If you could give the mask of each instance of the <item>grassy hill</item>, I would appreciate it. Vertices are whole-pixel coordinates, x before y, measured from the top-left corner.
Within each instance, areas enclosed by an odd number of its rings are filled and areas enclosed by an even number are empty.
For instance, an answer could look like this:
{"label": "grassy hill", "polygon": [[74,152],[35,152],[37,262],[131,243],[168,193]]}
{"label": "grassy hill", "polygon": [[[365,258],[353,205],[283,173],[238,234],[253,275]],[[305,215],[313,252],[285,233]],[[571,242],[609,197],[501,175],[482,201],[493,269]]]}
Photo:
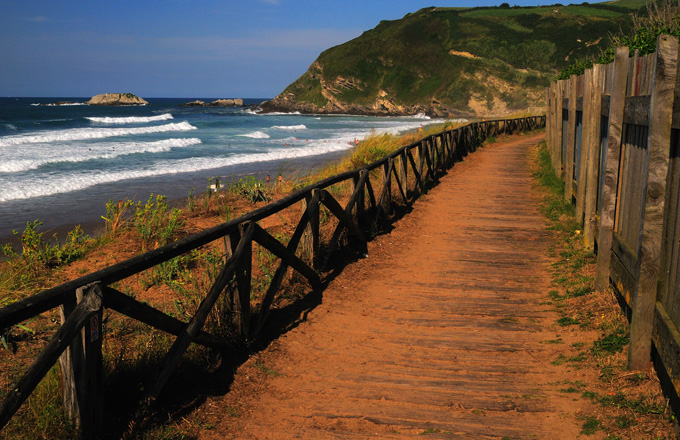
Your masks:
{"label": "grassy hill", "polygon": [[288,110],[327,113],[409,114],[423,111],[435,115],[496,115],[531,109],[542,105],[543,89],[557,73],[575,59],[596,55],[609,44],[608,35],[629,27],[631,12],[644,6],[643,0],[620,0],[607,3],[529,7],[428,8],[409,14],[399,20],[383,21],[375,28],[348,42],[324,51],[303,75],[288,87],[274,100],[264,105],[265,109]]}

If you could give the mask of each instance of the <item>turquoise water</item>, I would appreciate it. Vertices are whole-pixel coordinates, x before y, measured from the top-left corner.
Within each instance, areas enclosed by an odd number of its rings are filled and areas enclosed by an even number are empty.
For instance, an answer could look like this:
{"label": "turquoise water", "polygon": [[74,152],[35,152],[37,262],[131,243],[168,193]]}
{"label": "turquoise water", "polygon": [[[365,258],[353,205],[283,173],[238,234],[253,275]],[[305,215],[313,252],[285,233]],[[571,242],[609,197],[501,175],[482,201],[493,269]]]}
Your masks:
{"label": "turquoise water", "polygon": [[[391,118],[286,114],[260,114],[253,108],[180,107],[190,99],[148,99],[149,106],[99,107],[83,105],[85,98],[0,98],[0,237],[10,236],[13,229],[22,230],[28,221],[42,220],[47,228],[96,220],[103,214],[107,199],[137,198],[144,199],[151,193],[167,195],[171,199],[185,198],[192,188],[203,192],[210,177],[230,178],[248,174],[266,175],[306,170],[345,153],[355,139],[361,139],[373,131],[379,133],[399,133],[433,122],[424,116]],[[37,105],[58,101],[73,101],[76,105],[50,106]],[[260,103],[260,99],[248,99],[246,105]]]}

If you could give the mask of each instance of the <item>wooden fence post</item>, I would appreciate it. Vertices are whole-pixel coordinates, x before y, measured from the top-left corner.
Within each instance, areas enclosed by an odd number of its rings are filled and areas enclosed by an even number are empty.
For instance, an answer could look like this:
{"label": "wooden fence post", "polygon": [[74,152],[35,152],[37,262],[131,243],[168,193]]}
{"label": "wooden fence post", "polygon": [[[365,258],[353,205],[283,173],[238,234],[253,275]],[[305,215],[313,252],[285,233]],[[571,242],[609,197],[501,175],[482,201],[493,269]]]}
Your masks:
{"label": "wooden fence post", "polygon": [[636,293],[632,311],[628,365],[630,370],[639,370],[647,368],[650,361],[652,330],[657,291],[661,249],[667,174],[670,154],[670,139],[678,56],[678,38],[661,34],[658,38],[655,59],[655,74],[649,111],[648,160],[644,215],[641,227],[642,242],[638,253],[640,266]]}
{"label": "wooden fence post", "polygon": [[95,283],[81,287],[76,290],[76,302],[60,307],[60,313],[63,324],[75,307],[76,303],[80,303],[88,296],[93,295],[99,298],[100,309],[87,320],[79,336],[75,337],[72,342],[59,359],[62,372],[62,387],[64,408],[67,418],[71,419],[80,432],[83,439],[94,439],[99,438],[102,431],[103,419],[103,371],[101,347],[102,343],[102,333],[101,329],[102,317],[102,291],[98,284]]}
{"label": "wooden fence post", "polygon": [[304,231],[299,247],[302,258],[315,270],[319,270],[319,206],[318,197],[313,197],[319,190],[314,188],[306,198],[302,200],[302,213],[309,209],[309,222]]}
{"label": "wooden fence post", "polygon": [[615,211],[617,203],[616,198],[618,186],[620,157],[628,70],[628,57],[629,51],[628,47],[618,47],[615,52],[613,86],[610,101],[608,123],[608,138],[606,155],[603,197],[599,231],[598,236],[598,247],[596,281],[596,289],[603,292],[609,285],[612,240]]}
{"label": "wooden fence post", "polygon": [[585,183],[584,220],[584,237],[586,249],[594,250],[596,224],[597,226],[597,200],[599,188],[598,181],[598,177],[600,168],[599,163],[601,136],[602,88],[604,65],[600,64],[595,64],[592,69],[590,82],[591,84],[589,96],[584,94],[584,107],[586,104],[586,99],[589,107],[587,124],[589,128],[585,141],[588,146],[587,150],[588,152]]}

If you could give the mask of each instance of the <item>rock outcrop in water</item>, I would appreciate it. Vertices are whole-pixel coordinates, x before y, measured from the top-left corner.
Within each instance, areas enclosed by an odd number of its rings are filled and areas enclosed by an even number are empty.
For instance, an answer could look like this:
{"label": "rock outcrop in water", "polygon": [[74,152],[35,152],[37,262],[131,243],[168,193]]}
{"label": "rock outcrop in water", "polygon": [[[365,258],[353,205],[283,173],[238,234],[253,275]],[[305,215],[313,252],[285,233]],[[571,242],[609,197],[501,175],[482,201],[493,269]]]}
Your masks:
{"label": "rock outcrop in water", "polygon": [[104,106],[117,106],[140,105],[148,105],[149,103],[145,100],[131,93],[108,93],[97,95],[91,98],[86,104]]}
{"label": "rock outcrop in water", "polygon": [[243,99],[236,98],[238,99],[218,99],[214,101],[207,103],[203,101],[197,100],[183,104],[181,106],[194,107],[242,107],[244,104]]}

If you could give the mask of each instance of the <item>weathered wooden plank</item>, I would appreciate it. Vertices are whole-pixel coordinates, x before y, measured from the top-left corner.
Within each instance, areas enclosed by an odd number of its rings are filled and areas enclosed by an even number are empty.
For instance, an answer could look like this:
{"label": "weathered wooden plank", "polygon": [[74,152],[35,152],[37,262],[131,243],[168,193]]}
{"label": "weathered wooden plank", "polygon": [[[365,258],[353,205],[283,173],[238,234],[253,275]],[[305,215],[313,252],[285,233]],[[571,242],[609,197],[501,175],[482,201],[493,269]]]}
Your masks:
{"label": "weathered wooden plank", "polygon": [[658,37],[655,59],[656,66],[650,112],[650,121],[648,146],[649,152],[644,219],[642,223],[642,242],[640,248],[640,269],[635,303],[633,305],[630,333],[629,369],[636,370],[647,368],[650,361],[652,329],[657,292],[657,285],[659,270],[667,173],[670,153],[670,140],[674,91],[676,82],[678,53],[678,42],[676,37],[662,35]]}
{"label": "weathered wooden plank", "polygon": [[628,245],[616,232],[613,235],[611,246],[611,251],[615,253],[620,261],[632,276],[636,276],[638,264],[638,257],[636,251],[628,246]]}
{"label": "weathered wooden plank", "polygon": [[604,66],[600,64],[595,64],[591,74],[589,95],[587,96],[589,108],[587,124],[589,128],[587,134],[586,142],[588,146],[587,150],[588,152],[585,183],[584,220],[584,238],[586,249],[594,250],[595,238],[595,233],[597,221],[597,201],[599,189],[598,180],[598,176],[600,168],[599,158],[600,154],[601,120],[601,111],[602,87]]}
{"label": "weathered wooden plank", "polygon": [[[655,303],[655,311],[652,340],[664,369],[669,379],[667,386],[671,387],[676,399],[680,392],[680,332],[676,324],[660,302]],[[664,385],[664,381],[662,376],[662,385]]]}
{"label": "weathered wooden plank", "polygon": [[614,67],[614,74],[608,121],[608,141],[607,145],[602,207],[598,235],[598,247],[596,281],[596,289],[602,291],[608,287],[610,271],[610,252],[613,234],[614,218],[617,204],[616,199],[619,177],[619,168],[622,134],[624,106],[626,90],[628,47],[616,48]]}
{"label": "weathered wooden plank", "polygon": [[584,224],[585,201],[586,195],[586,187],[588,160],[594,145],[590,143],[591,135],[590,115],[592,111],[590,98],[592,94],[593,72],[593,68],[585,71],[583,75],[584,88],[582,100],[586,105],[582,107],[580,150],[580,154],[577,160],[579,161],[578,174],[575,180],[577,181],[576,202],[576,207],[575,214],[577,222]]}
{"label": "weathered wooden plank", "polygon": [[[659,288],[659,300],[667,310],[674,322],[680,323],[680,287],[678,278],[680,270],[680,225],[678,221],[680,217],[680,137],[678,131],[673,131],[671,139],[671,148],[665,209],[663,240],[663,249],[661,259],[661,274]],[[680,89],[676,85],[676,91]],[[680,81],[680,74],[677,79]],[[675,98],[678,99],[678,93]]]}
{"label": "weathered wooden plank", "polygon": [[565,166],[565,202],[572,203],[573,191],[573,187],[572,183],[574,170],[574,157],[576,126],[576,96],[577,90],[576,83],[576,79],[573,75],[568,81],[567,87],[567,91],[569,98],[569,102],[566,145]]}
{"label": "weathered wooden plank", "polygon": [[651,95],[645,95],[643,96],[631,96],[626,98],[625,102],[624,119],[624,123],[633,125],[648,126],[649,124]]}

